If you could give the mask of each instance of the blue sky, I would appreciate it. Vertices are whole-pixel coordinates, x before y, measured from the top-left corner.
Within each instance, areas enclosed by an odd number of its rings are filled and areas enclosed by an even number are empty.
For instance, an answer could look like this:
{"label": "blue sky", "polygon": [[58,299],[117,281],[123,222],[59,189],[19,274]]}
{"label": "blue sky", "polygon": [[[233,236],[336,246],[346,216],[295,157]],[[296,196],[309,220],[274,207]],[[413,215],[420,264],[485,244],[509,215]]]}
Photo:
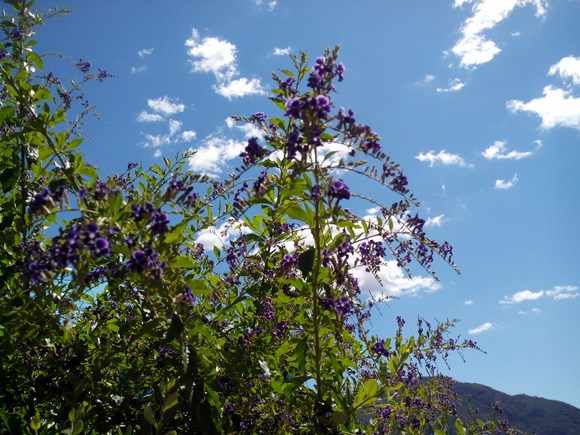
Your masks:
{"label": "blue sky", "polygon": [[[39,33],[41,51],[65,53],[74,61],[82,58],[114,74],[116,78],[87,86],[87,97],[97,106],[101,119],[89,119],[84,128],[91,137],[83,151],[106,175],[122,171],[130,160],[149,164],[188,148],[199,150],[190,167],[221,178],[233,167],[251,129],[230,122],[229,115],[248,115],[260,111],[279,116],[267,97],[273,86],[271,71],[291,67],[288,52],[308,51],[313,58],[339,43],[346,74],[334,99],[335,106],[353,107],[358,120],[371,125],[382,137],[383,150],[403,166],[412,190],[422,201],[421,212],[428,221],[430,236],[453,243],[460,276],[440,262],[437,268],[442,281],[436,282],[420,270],[411,280],[392,264],[383,270],[384,293],[395,296],[372,323],[378,334],[391,332],[398,314],[410,323],[419,315],[429,319],[460,318],[457,333],[477,341],[488,354],[466,353],[467,364],[458,359],[451,362],[451,375],[462,381],[482,383],[512,394],[522,393],[564,401],[580,408],[580,344],[580,256],[579,252],[580,172],[580,0],[458,0],[436,1],[255,0],[169,1],[107,0],[96,2],[39,0],[37,8],[66,7],[75,12],[50,22]],[[65,77],[74,75],[74,70],[47,58],[47,68]],[[380,292],[377,284],[361,275],[362,284],[371,294]],[[370,196],[378,194],[360,182],[350,188]],[[373,209],[357,212],[372,215]]]}

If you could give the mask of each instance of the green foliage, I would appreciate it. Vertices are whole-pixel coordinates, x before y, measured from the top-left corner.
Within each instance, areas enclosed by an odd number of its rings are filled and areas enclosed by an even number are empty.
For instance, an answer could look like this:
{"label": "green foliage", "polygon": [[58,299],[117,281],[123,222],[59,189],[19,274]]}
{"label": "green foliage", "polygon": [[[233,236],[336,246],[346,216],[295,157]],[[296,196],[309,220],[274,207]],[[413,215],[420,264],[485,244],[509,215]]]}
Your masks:
{"label": "green foliage", "polygon": [[[235,119],[251,123],[263,132],[263,139],[251,138],[241,158],[243,164],[223,182],[183,169],[195,155],[185,154],[146,169],[131,163],[125,173],[105,179],[82,157],[79,125],[92,109],[88,103],[76,103],[83,81],[108,78],[104,69],[93,75],[87,62],[76,64],[83,77],[67,89],[55,76],[42,74],[43,57],[34,51],[33,29],[44,19],[31,11],[32,1],[11,1],[15,14],[3,16],[0,71],[1,229],[0,286],[0,423],[4,433],[204,433],[421,433],[430,428],[446,432],[453,409],[452,381],[437,374],[437,364],[450,353],[478,346],[449,336],[454,321],[435,325],[418,318],[416,336],[404,337],[404,319],[397,318],[397,335],[384,338],[370,336],[366,327],[373,301],[364,297],[352,272],[357,267],[375,275],[389,257],[410,272],[413,263],[428,270],[437,255],[453,266],[450,245],[430,240],[423,230],[424,221],[409,211],[417,204],[398,165],[380,150],[380,137],[348,112],[335,110],[331,96],[345,69],[337,63],[338,49],[326,52],[309,70],[306,53],[292,59],[295,68],[273,76],[277,86],[271,99],[281,113],[271,119],[262,113]],[[394,203],[383,204],[350,191],[345,181],[360,177],[391,194]],[[381,216],[371,219],[357,216],[344,206],[353,196],[381,208]],[[221,243],[209,250],[199,243],[200,236],[217,227],[225,228]],[[340,143],[349,152],[349,158],[324,145]]]}

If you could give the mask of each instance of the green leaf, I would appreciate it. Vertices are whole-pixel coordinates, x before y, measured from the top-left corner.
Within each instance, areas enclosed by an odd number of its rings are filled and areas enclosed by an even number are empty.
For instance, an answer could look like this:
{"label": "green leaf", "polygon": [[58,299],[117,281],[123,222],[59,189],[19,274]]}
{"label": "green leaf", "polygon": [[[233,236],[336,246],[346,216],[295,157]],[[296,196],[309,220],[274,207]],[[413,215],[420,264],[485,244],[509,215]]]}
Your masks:
{"label": "green leaf", "polygon": [[292,71],[287,69],[284,69],[280,70],[282,73],[289,77],[294,79],[294,75]]}
{"label": "green leaf", "polygon": [[194,267],[195,265],[194,259],[188,256],[180,255],[175,258],[170,262],[170,266],[173,268],[180,269],[190,269]]}
{"label": "green leaf", "polygon": [[165,412],[167,411],[178,404],[178,395],[177,393],[173,393],[166,397],[163,403],[162,411]]}
{"label": "green leaf", "polygon": [[304,277],[306,277],[312,270],[314,265],[315,253],[314,247],[307,250],[301,253],[298,258],[298,266]]}
{"label": "green leaf", "polygon": [[278,118],[272,118],[271,117],[270,122],[275,125],[282,130],[286,131],[286,124],[284,119]]}
{"label": "green leaf", "polygon": [[153,410],[150,405],[147,405],[144,410],[144,416],[147,421],[153,426],[157,429],[157,423],[154,411]]}
{"label": "green leaf", "polygon": [[465,428],[462,423],[460,419],[457,419],[455,422],[455,426],[457,433],[457,435],[461,435],[465,434]]}
{"label": "green leaf", "polygon": [[289,218],[300,221],[308,225],[312,226],[313,222],[313,217],[303,208],[297,205],[293,205],[288,209],[286,213]]}
{"label": "green leaf", "polygon": [[378,391],[379,388],[378,383],[375,379],[369,379],[365,384],[363,388],[364,392],[365,393],[367,397],[372,397],[376,395]]}

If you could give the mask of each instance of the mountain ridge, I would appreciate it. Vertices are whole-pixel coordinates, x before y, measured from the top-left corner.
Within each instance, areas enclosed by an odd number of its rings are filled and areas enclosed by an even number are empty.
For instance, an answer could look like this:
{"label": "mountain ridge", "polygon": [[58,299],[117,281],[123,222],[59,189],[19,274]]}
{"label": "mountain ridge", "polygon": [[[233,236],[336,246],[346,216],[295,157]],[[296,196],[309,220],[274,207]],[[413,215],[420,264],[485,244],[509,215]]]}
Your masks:
{"label": "mountain ridge", "polygon": [[511,427],[529,434],[548,435],[580,435],[580,409],[570,404],[561,401],[522,394],[511,395],[481,384],[456,381],[453,389],[457,393],[459,400],[457,409],[459,418],[466,419],[469,415],[469,408],[478,410],[476,417],[484,420],[492,418],[494,413],[494,405],[496,401],[500,401],[502,411],[501,418],[508,421]]}

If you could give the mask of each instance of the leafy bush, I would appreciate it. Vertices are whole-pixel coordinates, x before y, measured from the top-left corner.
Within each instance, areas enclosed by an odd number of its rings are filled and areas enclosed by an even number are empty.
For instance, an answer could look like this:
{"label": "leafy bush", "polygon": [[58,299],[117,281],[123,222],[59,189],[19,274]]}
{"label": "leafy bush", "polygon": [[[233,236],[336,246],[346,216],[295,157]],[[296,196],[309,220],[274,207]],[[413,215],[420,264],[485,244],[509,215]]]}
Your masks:
{"label": "leafy bush", "polygon": [[[51,73],[43,74],[43,57],[35,52],[34,28],[63,10],[50,11],[45,17],[31,11],[33,1],[11,0],[15,15],[3,15],[0,49],[1,211],[0,409],[3,431],[10,433],[394,433],[444,432],[454,409],[451,379],[437,374],[437,364],[451,353],[478,346],[448,335],[454,321],[434,324],[418,318],[416,335],[404,335],[405,320],[396,317],[397,331],[393,338],[370,335],[367,324],[374,301],[364,296],[352,272],[357,267],[375,275],[388,258],[410,273],[414,263],[430,271],[435,256],[452,265],[452,245],[431,240],[423,231],[424,220],[411,211],[418,205],[399,166],[382,151],[378,134],[355,119],[353,111],[334,107],[335,82],[343,81],[344,67],[337,61],[338,49],[329,50],[309,67],[306,53],[292,58],[294,68],[272,75],[277,85],[271,99],[280,115],[270,117],[262,113],[235,119],[258,128],[263,136],[249,139],[237,169],[222,182],[184,169],[190,153],[148,168],[130,162],[125,173],[104,179],[82,156],[79,125],[93,110],[82,94],[82,84],[89,80],[103,81],[111,75],[83,60],[76,63],[81,78],[68,87]],[[385,191],[385,204],[350,190],[349,184],[358,177]],[[376,218],[359,217],[345,205],[363,200],[382,210]],[[224,243],[209,251],[199,242],[200,236],[214,231]]]}

